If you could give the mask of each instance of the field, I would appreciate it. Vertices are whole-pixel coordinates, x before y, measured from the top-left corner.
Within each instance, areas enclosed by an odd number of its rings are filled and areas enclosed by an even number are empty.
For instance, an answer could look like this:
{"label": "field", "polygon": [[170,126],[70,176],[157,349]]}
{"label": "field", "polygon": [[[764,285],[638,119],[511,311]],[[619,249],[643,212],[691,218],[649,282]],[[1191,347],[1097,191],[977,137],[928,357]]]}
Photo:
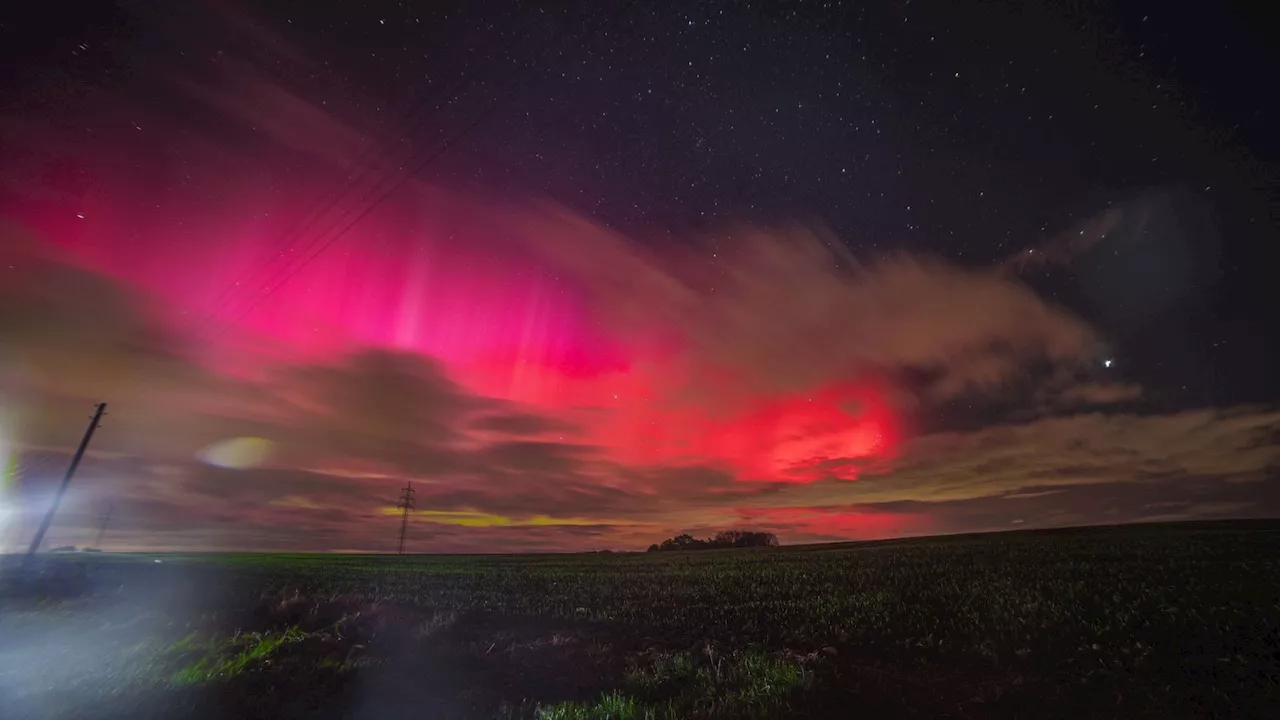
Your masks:
{"label": "field", "polygon": [[881,717],[1280,717],[1280,521],[1058,530],[764,550],[540,556],[54,555],[20,573],[17,558],[6,558],[0,614],[0,708],[16,717],[688,718]]}

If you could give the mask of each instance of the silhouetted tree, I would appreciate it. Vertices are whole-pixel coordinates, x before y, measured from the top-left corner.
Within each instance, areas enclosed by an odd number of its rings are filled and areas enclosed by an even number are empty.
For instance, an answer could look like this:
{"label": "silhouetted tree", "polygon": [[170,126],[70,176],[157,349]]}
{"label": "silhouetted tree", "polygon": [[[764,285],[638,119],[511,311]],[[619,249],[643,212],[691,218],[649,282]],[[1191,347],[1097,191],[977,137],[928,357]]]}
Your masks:
{"label": "silhouetted tree", "polygon": [[778,543],[776,537],[773,533],[763,532],[730,530],[719,533],[711,542],[715,547],[776,547]]}
{"label": "silhouetted tree", "polygon": [[774,533],[750,531],[729,530],[721,532],[709,539],[697,539],[688,534],[679,535],[649,547],[649,552],[662,551],[680,551],[710,549],[758,547],[775,547],[779,544]]}

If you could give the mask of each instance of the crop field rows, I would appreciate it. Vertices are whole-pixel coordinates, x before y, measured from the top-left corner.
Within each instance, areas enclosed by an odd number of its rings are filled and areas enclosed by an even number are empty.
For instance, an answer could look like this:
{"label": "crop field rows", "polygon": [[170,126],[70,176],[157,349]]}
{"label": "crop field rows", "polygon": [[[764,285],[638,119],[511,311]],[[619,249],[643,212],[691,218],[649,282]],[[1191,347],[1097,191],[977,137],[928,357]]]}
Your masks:
{"label": "crop field rows", "polygon": [[66,652],[47,661],[46,680],[87,652],[96,658],[88,672],[109,678],[60,695],[68,713],[93,708],[88,717],[315,717],[779,718],[786,717],[1268,717],[1280,702],[1280,523],[1233,523],[1068,530],[775,549],[542,556],[341,556],[293,555],[114,556],[50,558],[38,578],[7,586],[1,629],[19,641],[0,651],[0,691],[32,707],[48,699],[20,669],[22,648],[43,658],[62,642]]}

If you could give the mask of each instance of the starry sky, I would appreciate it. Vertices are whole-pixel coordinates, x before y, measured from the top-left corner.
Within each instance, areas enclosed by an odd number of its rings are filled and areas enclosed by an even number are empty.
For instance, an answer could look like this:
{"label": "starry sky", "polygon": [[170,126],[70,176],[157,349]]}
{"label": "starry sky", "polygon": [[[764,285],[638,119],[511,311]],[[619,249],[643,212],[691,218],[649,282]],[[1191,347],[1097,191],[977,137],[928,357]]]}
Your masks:
{"label": "starry sky", "polygon": [[412,481],[418,496],[407,545],[420,553],[640,549],[675,533],[757,528],[794,543],[1135,521],[1280,515],[1279,337],[1266,318],[1277,303],[1274,102],[1258,83],[1278,70],[1268,19],[1241,2],[1188,11],[1161,3],[703,2],[666,6],[643,3],[336,3],[131,0],[40,5],[0,26],[0,535],[5,550],[24,548],[97,401],[110,407],[47,543],[92,545],[109,509],[105,549],[390,551],[397,542],[399,489]]}

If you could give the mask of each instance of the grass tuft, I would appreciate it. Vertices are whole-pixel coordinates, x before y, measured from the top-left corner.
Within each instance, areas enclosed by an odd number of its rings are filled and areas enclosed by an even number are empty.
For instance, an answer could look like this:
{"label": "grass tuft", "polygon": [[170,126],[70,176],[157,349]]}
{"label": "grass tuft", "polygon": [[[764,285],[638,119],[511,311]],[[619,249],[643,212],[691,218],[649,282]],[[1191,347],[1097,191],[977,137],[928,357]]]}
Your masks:
{"label": "grass tuft", "polygon": [[593,703],[568,702],[537,708],[535,717],[546,720],[628,720],[635,718],[658,720],[677,720],[720,717],[762,719],[788,717],[795,696],[810,685],[811,672],[795,662],[756,652],[720,654],[710,649],[701,654],[681,653],[665,654],[632,668],[626,679],[623,691],[609,692]]}
{"label": "grass tuft", "polygon": [[536,716],[540,720],[655,720],[658,716],[653,707],[647,707],[635,698],[617,692],[613,692],[602,696],[599,700],[591,703],[580,703],[568,702],[538,709]]}
{"label": "grass tuft", "polygon": [[287,644],[299,642],[307,638],[307,634],[296,627],[291,627],[281,632],[247,633],[235,635],[223,641],[213,640],[202,641],[194,633],[175,643],[171,650],[182,652],[198,652],[203,653],[195,662],[184,667],[174,673],[171,679],[175,684],[195,684],[238,676],[252,669],[269,664],[278,651]]}

